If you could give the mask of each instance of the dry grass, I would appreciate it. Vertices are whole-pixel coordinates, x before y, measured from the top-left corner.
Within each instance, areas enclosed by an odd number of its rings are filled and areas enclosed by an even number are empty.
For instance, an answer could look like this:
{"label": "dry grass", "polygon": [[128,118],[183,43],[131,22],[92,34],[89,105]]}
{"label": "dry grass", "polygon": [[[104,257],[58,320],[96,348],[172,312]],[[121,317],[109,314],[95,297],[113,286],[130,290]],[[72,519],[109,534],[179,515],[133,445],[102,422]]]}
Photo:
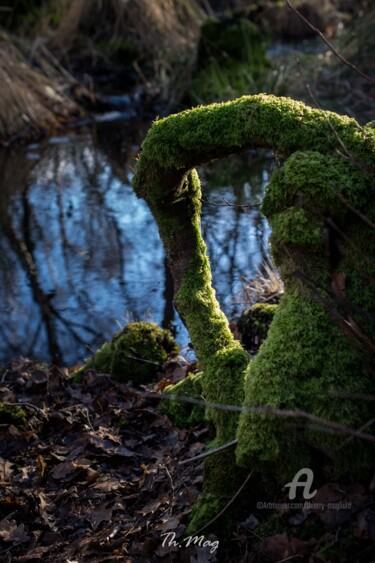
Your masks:
{"label": "dry grass", "polygon": [[159,84],[162,99],[169,99],[171,94],[178,98],[179,83],[183,76],[184,90],[195,59],[195,53],[200,27],[205,15],[196,0],[159,0],[155,1],[145,0],[57,0],[55,18],[59,22],[56,28],[47,18],[40,22],[40,32],[46,34],[49,47],[61,55],[66,64],[77,47],[82,53],[82,48],[94,58],[97,56],[96,45],[102,42],[130,41],[137,49],[139,57],[135,66],[142,80],[146,83],[150,80]]}
{"label": "dry grass", "polygon": [[[51,65],[45,61],[43,71],[35,69],[30,65],[22,52],[8,34],[0,33],[0,80],[1,86],[0,109],[0,142],[6,144],[17,138],[30,138],[44,131],[50,131],[62,124],[71,115],[78,112],[78,107],[63,94],[62,88],[56,79],[56,71],[53,71]],[[51,69],[49,74],[47,69]]]}
{"label": "dry grass", "polygon": [[243,279],[243,289],[240,295],[237,295],[236,302],[247,304],[251,304],[278,300],[284,294],[284,285],[280,275],[280,273],[272,261],[266,259],[257,271],[257,276],[251,280]]}

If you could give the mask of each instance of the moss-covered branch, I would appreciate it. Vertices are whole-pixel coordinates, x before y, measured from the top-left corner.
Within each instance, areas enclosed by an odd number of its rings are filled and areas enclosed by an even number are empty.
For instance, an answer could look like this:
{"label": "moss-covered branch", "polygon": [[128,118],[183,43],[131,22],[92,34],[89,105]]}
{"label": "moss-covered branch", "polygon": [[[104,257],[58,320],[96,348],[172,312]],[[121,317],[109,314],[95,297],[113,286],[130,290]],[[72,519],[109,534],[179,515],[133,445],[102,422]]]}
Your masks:
{"label": "moss-covered branch", "polygon": [[[212,354],[234,343],[225,319],[218,306],[211,285],[211,276],[204,242],[200,232],[200,220],[201,196],[198,176],[193,168],[200,164],[251,148],[264,147],[288,155],[296,151],[314,150],[325,154],[346,151],[348,157],[369,168],[375,167],[375,137],[372,130],[363,131],[354,119],[311,108],[302,103],[290,99],[261,94],[256,96],[246,96],[231,102],[195,108],[154,122],[143,144],[134,179],[134,187],[137,194],[146,199],[156,219],[174,276],[176,306],[187,325],[199,359],[203,362]],[[319,172],[318,185],[325,181],[324,170],[315,169],[312,173]],[[282,205],[286,197],[286,193],[278,197],[277,205]]]}
{"label": "moss-covered branch", "polygon": [[[375,221],[375,189],[372,175],[375,169],[375,129],[370,124],[362,129],[354,119],[311,108],[290,99],[257,94],[231,102],[196,108],[155,122],[144,141],[134,180],[135,192],[146,199],[157,222],[174,278],[175,304],[187,327],[204,373],[201,381],[204,396],[210,401],[235,404],[258,405],[269,405],[277,408],[302,409],[358,429],[371,418],[371,410],[349,400],[329,398],[330,388],[350,394],[375,392],[373,372],[369,367],[373,359],[363,343],[375,340],[375,289],[374,280],[375,232],[362,217]],[[273,255],[282,272],[287,292],[277,310],[267,338],[255,359],[248,367],[243,388],[243,374],[249,358],[233,338],[212,287],[210,267],[200,229],[201,197],[199,180],[194,167],[211,160],[258,147],[269,148],[286,156],[285,164],[274,173],[263,202],[262,211],[270,221],[273,232],[271,243]],[[312,462],[311,453],[316,447],[323,451],[327,459],[334,458],[337,469],[365,471],[374,456],[363,444],[353,441],[343,449],[336,437],[320,435],[307,427],[288,434],[275,417],[243,413],[237,430],[238,417],[232,414],[214,411],[209,414],[216,426],[218,444],[231,440],[238,431],[237,464],[246,468],[250,465],[262,471],[271,469],[283,479],[294,477],[292,471]],[[205,463],[206,499],[193,522],[197,527],[223,495],[228,474],[236,475],[233,457],[226,455]]]}

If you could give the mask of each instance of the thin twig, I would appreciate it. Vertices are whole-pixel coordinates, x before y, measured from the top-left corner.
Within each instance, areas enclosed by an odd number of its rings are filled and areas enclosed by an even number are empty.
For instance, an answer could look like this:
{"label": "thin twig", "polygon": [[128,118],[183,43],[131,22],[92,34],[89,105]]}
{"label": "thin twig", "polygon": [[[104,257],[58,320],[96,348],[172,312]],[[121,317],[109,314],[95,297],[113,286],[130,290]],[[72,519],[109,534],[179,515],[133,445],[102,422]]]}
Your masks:
{"label": "thin twig", "polygon": [[[335,447],[335,451],[337,451],[348,445],[353,439],[353,437],[352,436],[348,436],[336,449]],[[362,431],[369,429],[374,423],[375,421],[375,418],[372,418],[372,419],[368,421],[357,430]]]}
{"label": "thin twig", "polygon": [[371,84],[375,85],[375,81],[370,77],[364,73],[337,51],[321,31],[316,27],[309,21],[291,4],[290,0],[285,0],[289,8],[312,30],[317,33],[332,52],[338,59],[346,65],[352,70]]}
{"label": "thin twig", "polygon": [[222,199],[223,203],[221,203],[213,201],[206,197],[202,197],[202,201],[211,205],[219,207],[235,207],[243,209],[248,209],[252,210],[261,206],[261,204],[235,204],[231,202],[224,198]]}
{"label": "thin twig", "polygon": [[252,476],[254,472],[254,468],[248,475],[245,480],[241,486],[230,500],[219,513],[206,524],[197,531],[196,534],[197,536],[205,529],[209,526],[213,524],[220,516],[222,516],[235,500],[239,495],[245,487]]}
{"label": "thin twig", "polygon": [[184,460],[179,462],[178,465],[183,465],[194,462],[200,460],[224,450],[229,448],[237,444],[238,440],[236,439],[229,442],[227,443],[214,449],[210,450],[191,458],[188,458]]}
{"label": "thin twig", "polygon": [[[324,118],[326,119],[327,123],[345,153],[343,154],[337,149],[337,154],[346,160],[348,160],[358,168],[366,175],[371,171],[366,169],[364,165],[356,160],[347,148],[341,137],[328,116],[327,112],[324,112]],[[308,81],[300,61],[297,56],[297,64],[306,89],[310,97],[317,108],[324,111],[322,107],[317,98],[313,92]],[[357,122],[358,129],[364,134],[364,129]]]}
{"label": "thin twig", "polygon": [[150,364],[155,365],[160,367],[161,365],[160,363],[145,359],[146,358],[143,358],[131,355],[126,354],[125,356],[130,359],[132,359],[141,362]]}
{"label": "thin twig", "polygon": [[368,395],[364,393],[352,393],[354,394],[341,392],[334,390],[330,390],[329,392],[328,390],[328,395],[339,398],[356,400],[360,400],[375,401],[375,395]]}
{"label": "thin twig", "polygon": [[373,229],[375,229],[375,223],[372,222],[367,216],[362,213],[357,209],[351,205],[349,201],[346,199],[338,188],[336,188],[337,194],[339,198],[344,204],[348,209],[354,213]]}
{"label": "thin twig", "polygon": [[232,412],[243,412],[273,416],[278,416],[284,418],[301,418],[325,426],[334,430],[338,433],[349,435],[361,439],[375,443],[375,436],[355,430],[334,421],[330,421],[308,412],[300,410],[295,410],[279,409],[265,406],[251,407],[232,405],[228,405],[221,403],[211,402],[181,395],[171,395],[164,393],[144,392],[140,392],[140,395],[150,399],[164,399],[172,401],[176,401],[199,405],[214,409]]}

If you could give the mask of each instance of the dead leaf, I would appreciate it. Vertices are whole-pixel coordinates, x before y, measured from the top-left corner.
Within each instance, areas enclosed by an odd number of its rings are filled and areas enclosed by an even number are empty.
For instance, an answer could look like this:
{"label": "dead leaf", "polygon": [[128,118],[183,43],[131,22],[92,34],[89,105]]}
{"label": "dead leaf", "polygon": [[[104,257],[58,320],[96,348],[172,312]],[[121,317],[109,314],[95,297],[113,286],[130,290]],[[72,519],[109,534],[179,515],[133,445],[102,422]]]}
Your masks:
{"label": "dead leaf", "polygon": [[143,516],[150,515],[148,514],[153,514],[162,504],[162,500],[161,500],[157,498],[151,501],[147,504],[140,510],[137,511],[137,513]]}
{"label": "dead leaf", "polygon": [[8,460],[1,458],[0,459],[0,481],[4,482],[8,480],[11,475],[13,474],[13,470],[14,464],[12,463]]}
{"label": "dead leaf", "polygon": [[112,520],[112,510],[108,509],[108,510],[104,509],[102,510],[97,510],[90,512],[88,518],[94,530],[96,530],[100,524],[100,523],[104,521],[109,522]]}
{"label": "dead leaf", "polygon": [[5,542],[11,542],[16,544],[28,542],[30,540],[30,536],[27,535],[25,531],[25,525],[22,523],[18,525],[15,520],[8,520],[9,516],[0,521],[0,538]]}

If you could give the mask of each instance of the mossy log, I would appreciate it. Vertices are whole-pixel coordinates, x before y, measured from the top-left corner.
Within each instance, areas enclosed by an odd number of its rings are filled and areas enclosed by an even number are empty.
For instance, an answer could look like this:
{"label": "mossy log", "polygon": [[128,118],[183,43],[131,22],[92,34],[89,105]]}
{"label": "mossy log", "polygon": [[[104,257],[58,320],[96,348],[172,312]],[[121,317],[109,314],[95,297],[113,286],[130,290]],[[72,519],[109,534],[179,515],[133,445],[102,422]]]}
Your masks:
{"label": "mossy log", "polygon": [[[375,169],[375,130],[371,127],[360,127],[354,119],[309,107],[291,99],[260,94],[225,103],[195,108],[154,122],[143,144],[134,179],[135,192],[147,201],[157,223],[174,278],[175,304],[188,329],[203,372],[201,383],[205,400],[227,404],[304,410],[357,429],[372,419],[371,407],[354,400],[330,395],[331,390],[343,394],[374,393],[375,290],[374,284],[375,206],[373,174]],[[285,290],[267,338],[253,362],[232,335],[212,289],[210,267],[200,229],[201,195],[199,179],[195,167],[212,160],[256,148],[268,148],[283,156],[285,164],[274,173],[263,201],[262,210],[269,220],[273,231],[271,247],[285,283]],[[345,437],[319,432],[306,426],[287,433],[280,419],[270,415],[242,413],[239,423],[237,414],[209,409],[208,414],[216,426],[217,445],[238,437],[236,465],[272,473],[274,480],[291,479],[295,470],[313,463],[314,448],[322,449],[337,471],[354,471],[354,467],[364,474],[374,460],[374,450],[356,438],[344,445]],[[226,455],[205,474],[204,490],[215,510],[217,496],[223,496],[223,480],[231,487],[228,477],[236,474],[234,456]],[[199,527],[204,513],[207,519],[207,502],[203,504],[193,523]]]}

